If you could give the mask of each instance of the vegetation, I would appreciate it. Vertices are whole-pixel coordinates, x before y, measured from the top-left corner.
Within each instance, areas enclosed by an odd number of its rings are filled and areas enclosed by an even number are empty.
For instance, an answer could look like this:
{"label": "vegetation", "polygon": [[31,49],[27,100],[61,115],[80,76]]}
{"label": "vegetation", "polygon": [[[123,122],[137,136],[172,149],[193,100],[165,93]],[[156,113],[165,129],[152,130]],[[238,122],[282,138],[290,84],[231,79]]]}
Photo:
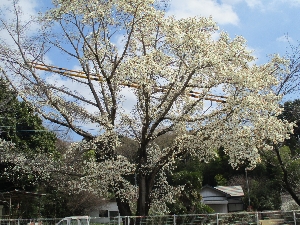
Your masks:
{"label": "vegetation", "polygon": [[[0,110],[1,114],[0,123],[0,139],[13,144],[9,148],[6,152],[1,151],[1,154],[9,153],[13,155],[20,153],[26,154],[29,159],[34,159],[36,154],[47,153],[57,157],[56,146],[55,148],[56,135],[48,130],[44,127],[40,118],[27,103],[19,101],[15,92],[10,89],[6,81],[0,78]],[[22,171],[22,169],[15,169],[21,166],[11,161],[5,161],[5,157],[2,156],[2,161],[0,161],[0,184],[1,202],[8,202],[8,198],[4,198],[11,195],[6,194],[5,193],[16,190],[29,192],[29,193],[38,191],[41,186],[39,184],[43,179],[33,171]],[[13,195],[13,206],[10,210],[11,215],[19,217],[25,217],[29,218],[34,215],[38,215],[40,198],[40,195],[25,194],[21,194],[16,191]],[[19,202],[23,202],[17,210],[16,206]],[[10,208],[7,204],[5,208]]]}
{"label": "vegetation", "polygon": [[[279,76],[287,73],[287,61],[276,56],[262,66],[253,65],[254,58],[248,50],[244,38],[238,37],[231,40],[226,32],[220,32],[217,39],[212,38],[218,31],[215,22],[210,18],[190,18],[177,20],[164,14],[164,1],[143,0],[83,1],[79,0],[65,1],[57,0],[49,11],[40,15],[39,20],[23,21],[17,1],[13,1],[14,19],[0,18],[0,27],[8,33],[9,39],[0,41],[0,56],[3,60],[1,72],[24,103],[46,120],[71,130],[82,137],[82,142],[73,143],[58,157],[54,157],[51,148],[40,149],[32,158],[26,151],[31,151],[31,145],[14,158],[15,165],[20,165],[23,171],[53,182],[59,190],[68,190],[76,194],[86,191],[99,197],[113,194],[117,202],[121,216],[144,216],[154,213],[169,213],[166,203],[173,204],[175,199],[182,202],[181,211],[196,212],[202,207],[197,205],[201,178],[205,180],[214,178],[215,184],[224,184],[230,179],[230,175],[222,172],[231,165],[235,168],[254,168],[260,161],[260,154],[282,143],[293,129],[293,125],[277,118],[281,111],[278,103],[280,99],[274,91]],[[81,72],[67,71],[46,65],[53,52],[60,52],[60,56],[81,67]],[[207,175],[210,170],[203,167],[203,174],[190,170],[199,168],[195,161],[208,161],[213,158],[217,171],[212,177]],[[33,34],[28,34],[27,29],[33,23],[42,28]],[[124,91],[134,96],[132,107],[123,103],[127,100]],[[168,144],[161,144],[163,135],[174,136]],[[188,165],[179,164],[187,156],[192,157]],[[191,188],[196,191],[182,195],[183,188]],[[138,147],[133,153],[125,150],[127,146]],[[185,178],[191,180],[185,187],[181,186]],[[40,73],[39,69],[48,71],[47,75]],[[125,139],[134,141],[125,146]],[[91,126],[96,127],[97,131],[90,131]]]}
{"label": "vegetation", "polygon": [[[33,160],[37,155],[42,154],[48,155],[58,160],[69,144],[69,143],[57,139],[55,134],[49,131],[43,126],[42,121],[38,115],[24,102],[19,101],[15,92],[11,90],[5,80],[0,79],[0,111],[1,115],[0,122],[0,140],[10,144],[6,150],[2,149],[3,145],[0,146],[0,194],[0,203],[4,203],[5,207],[6,213],[10,213],[11,217],[20,218],[31,218],[40,216],[45,217],[54,217],[59,218],[75,214],[81,214],[87,210],[92,209],[97,205],[102,203],[100,199],[89,193],[85,192],[69,195],[68,191],[58,190],[56,185],[53,185],[53,181],[40,176],[34,171],[26,171],[22,169],[21,165],[15,164],[13,160],[5,161],[5,155],[8,154],[15,156],[19,153],[24,156],[29,160]],[[13,196],[11,209],[8,204],[9,196]],[[20,193],[4,194],[15,190],[21,191]],[[46,194],[46,196],[31,194],[37,192],[41,194]],[[26,195],[22,191],[28,192]]]}

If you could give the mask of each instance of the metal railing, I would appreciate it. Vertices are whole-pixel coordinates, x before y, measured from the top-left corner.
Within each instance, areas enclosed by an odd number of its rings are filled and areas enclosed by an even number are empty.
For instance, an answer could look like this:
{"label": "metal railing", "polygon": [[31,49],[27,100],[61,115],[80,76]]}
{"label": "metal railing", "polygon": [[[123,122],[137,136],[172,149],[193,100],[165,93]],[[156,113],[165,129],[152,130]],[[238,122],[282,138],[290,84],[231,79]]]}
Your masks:
{"label": "metal railing", "polygon": [[0,218],[0,225],[55,225],[56,223],[60,221],[60,219],[58,218],[46,218],[28,219],[6,219]]}
{"label": "metal railing", "polygon": [[[124,216],[112,217],[91,217],[89,223],[91,225],[101,225],[105,224],[116,225],[176,225],[200,225],[204,224],[211,225],[264,225],[271,224],[294,225],[300,225],[300,211],[266,211],[264,212],[250,212],[228,213],[204,214],[173,215],[140,217],[134,216],[128,217]],[[57,225],[55,224],[61,220],[57,218],[39,218],[37,219],[0,219],[0,225]]]}
{"label": "metal railing", "polygon": [[[256,225],[273,224],[296,225],[300,225],[300,211],[266,211],[264,212],[250,212],[228,213],[204,214],[173,215],[157,216],[137,217],[133,216],[129,217],[118,217],[110,218],[109,222],[107,221],[105,222],[113,225],[117,225],[121,224],[126,225],[133,225],[131,224],[140,225],[200,225],[204,224],[211,225]],[[100,221],[97,221],[97,218],[91,218],[90,223],[93,225],[101,225]]]}

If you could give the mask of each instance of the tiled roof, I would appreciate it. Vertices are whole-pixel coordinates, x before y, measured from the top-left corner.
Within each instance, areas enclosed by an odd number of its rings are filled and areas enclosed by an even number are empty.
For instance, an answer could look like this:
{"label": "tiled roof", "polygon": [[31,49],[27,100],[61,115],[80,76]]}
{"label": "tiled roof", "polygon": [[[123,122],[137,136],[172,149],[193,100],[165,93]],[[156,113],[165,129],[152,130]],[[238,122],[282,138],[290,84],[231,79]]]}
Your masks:
{"label": "tiled roof", "polygon": [[243,190],[241,186],[218,186],[214,187],[214,188],[223,192],[233,197],[234,196],[244,196],[244,194]]}

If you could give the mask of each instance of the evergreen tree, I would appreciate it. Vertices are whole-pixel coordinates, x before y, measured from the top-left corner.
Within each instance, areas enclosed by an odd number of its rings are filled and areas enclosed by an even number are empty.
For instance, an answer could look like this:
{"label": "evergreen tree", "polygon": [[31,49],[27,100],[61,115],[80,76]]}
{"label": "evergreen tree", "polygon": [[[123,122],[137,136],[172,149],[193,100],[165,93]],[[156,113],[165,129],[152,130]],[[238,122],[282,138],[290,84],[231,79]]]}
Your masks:
{"label": "evergreen tree", "polygon": [[[16,93],[9,88],[5,80],[0,79],[0,139],[11,142],[15,147],[9,151],[13,153],[19,152],[25,154],[29,159],[35,157],[35,154],[42,153],[53,153],[53,157],[58,157],[55,145],[56,139],[56,135],[48,130],[43,126],[42,121],[26,103],[19,101]],[[20,170],[11,172],[15,166],[20,166],[13,163],[0,161],[0,193],[2,193],[1,197],[4,198],[4,194],[17,189],[22,191],[33,192],[38,190],[40,181],[36,179],[39,176],[35,176],[31,173],[25,173]],[[10,213],[11,215],[21,217],[19,216],[26,217],[36,216],[39,208],[37,203],[39,199],[24,195],[19,195],[14,197],[13,206]],[[21,201],[24,202],[18,206],[20,207],[14,209]],[[0,199],[1,201],[5,201],[7,199]]]}

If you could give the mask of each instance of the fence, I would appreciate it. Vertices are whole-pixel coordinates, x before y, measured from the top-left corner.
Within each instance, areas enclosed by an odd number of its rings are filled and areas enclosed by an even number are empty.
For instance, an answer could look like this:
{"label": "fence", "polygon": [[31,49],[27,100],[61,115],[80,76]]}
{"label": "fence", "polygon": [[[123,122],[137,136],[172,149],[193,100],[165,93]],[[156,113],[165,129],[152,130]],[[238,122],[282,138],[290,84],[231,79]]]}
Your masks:
{"label": "fence", "polygon": [[[137,217],[134,216],[130,217],[123,217],[121,216],[108,218],[102,217],[91,217],[89,221],[89,225],[101,225],[105,224],[116,225],[163,225],[200,225],[204,224],[209,225],[268,225],[272,224],[291,225],[300,225],[300,211],[267,211],[265,212],[252,212],[230,213],[205,214],[183,215],[175,215],[157,216]],[[41,218],[37,219],[0,219],[0,225],[55,225],[61,220],[54,218]],[[72,223],[69,225],[81,225],[83,224]]]}
{"label": "fence", "polygon": [[54,225],[60,221],[60,219],[52,218],[39,218],[37,219],[0,219],[0,225]]}
{"label": "fence", "polygon": [[[230,213],[205,214],[185,215],[159,216],[137,217],[116,217],[111,219],[110,223],[115,225],[123,223],[125,225],[135,224],[136,225],[200,225],[204,224],[211,225],[272,225],[278,224],[285,225],[300,225],[300,211],[268,211],[266,212],[252,212]],[[93,219],[91,219],[91,223],[93,223]]]}

